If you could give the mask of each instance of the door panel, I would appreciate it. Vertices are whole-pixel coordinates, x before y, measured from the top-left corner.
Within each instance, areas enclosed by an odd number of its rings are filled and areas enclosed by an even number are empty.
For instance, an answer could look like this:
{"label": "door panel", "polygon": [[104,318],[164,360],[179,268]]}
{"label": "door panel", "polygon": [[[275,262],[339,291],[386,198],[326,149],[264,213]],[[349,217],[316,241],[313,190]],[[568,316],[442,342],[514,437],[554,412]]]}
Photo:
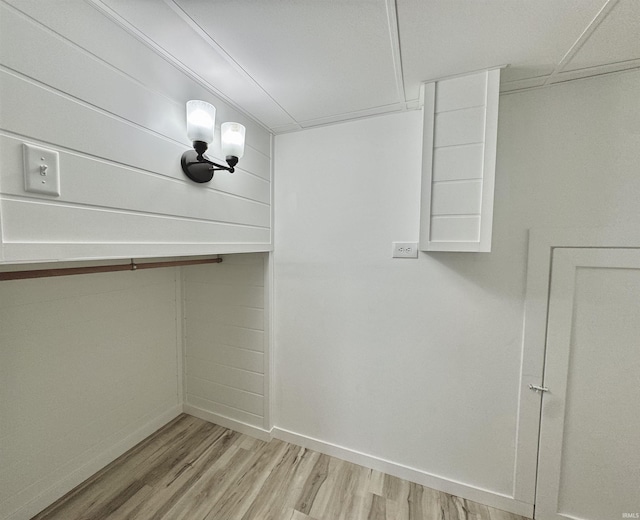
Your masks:
{"label": "door panel", "polygon": [[568,248],[554,250],[549,310],[544,385],[550,390],[544,394],[542,410],[538,478],[536,498],[536,518],[542,520],[573,518],[589,520],[606,520],[636,517],[640,510],[640,249],[576,249]]}

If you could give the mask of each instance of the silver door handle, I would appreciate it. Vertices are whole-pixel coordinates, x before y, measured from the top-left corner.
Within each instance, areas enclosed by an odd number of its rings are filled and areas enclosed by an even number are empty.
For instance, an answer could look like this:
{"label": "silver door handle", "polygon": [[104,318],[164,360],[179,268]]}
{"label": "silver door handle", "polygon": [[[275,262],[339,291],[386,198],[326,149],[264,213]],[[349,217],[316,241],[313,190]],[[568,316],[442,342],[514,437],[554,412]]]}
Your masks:
{"label": "silver door handle", "polygon": [[544,392],[548,392],[549,390],[547,387],[535,385],[533,384],[529,384],[529,389],[533,391],[544,393]]}

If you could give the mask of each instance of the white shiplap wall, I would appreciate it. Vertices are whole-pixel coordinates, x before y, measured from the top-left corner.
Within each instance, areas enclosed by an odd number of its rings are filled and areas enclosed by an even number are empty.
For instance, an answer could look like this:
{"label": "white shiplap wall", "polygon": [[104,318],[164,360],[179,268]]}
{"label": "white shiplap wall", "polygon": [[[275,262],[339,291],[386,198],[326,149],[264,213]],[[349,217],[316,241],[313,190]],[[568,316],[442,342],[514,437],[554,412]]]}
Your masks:
{"label": "white shiplap wall", "polygon": [[[149,257],[269,250],[271,246],[271,137],[268,131],[206,90],[200,83],[157,54],[92,5],[78,0],[58,2],[0,1],[0,152],[2,159],[0,174],[0,216],[2,224],[0,263],[88,258]],[[184,102],[190,98],[206,99],[217,107],[219,123],[233,119],[247,126],[247,147],[236,173],[218,172],[207,186],[193,184],[182,173],[178,159],[189,146],[185,130]],[[60,152],[61,194],[60,198],[24,192],[21,149],[23,141],[56,150]],[[219,144],[211,147],[211,155],[219,160]]]}
{"label": "white shiplap wall", "polygon": [[[218,99],[203,83],[160,56],[88,1],[45,2],[26,0],[0,0],[0,264],[83,259],[180,256],[271,250],[271,134],[240,111]],[[27,519],[183,410],[182,310],[182,275],[180,270],[158,270],[0,283],[0,518]],[[217,107],[218,123],[235,119],[247,126],[247,149],[234,175],[219,171],[209,185],[196,185],[184,177],[179,164],[181,153],[190,147],[185,132],[184,102],[192,98],[210,101]],[[55,198],[23,191],[22,148],[24,142],[56,150],[60,153],[61,196]],[[253,374],[239,379],[253,418],[266,416],[255,404],[266,398],[258,383],[265,380],[261,349],[251,343],[245,352],[255,365],[230,366]],[[200,379],[218,384],[215,399],[234,405],[224,392],[233,384],[234,370],[200,363]],[[229,309],[219,304],[216,326],[222,335],[236,325]],[[237,291],[228,280],[222,293],[245,292],[245,279],[239,279]],[[222,266],[203,267],[203,283]],[[219,145],[213,145],[209,154],[220,161]],[[198,328],[196,317],[187,324]]]}
{"label": "white shiplap wall", "polygon": [[261,437],[268,428],[268,370],[268,336],[265,332],[268,292],[265,287],[266,255],[262,254],[225,255],[223,264],[184,267],[185,371],[185,412]]}
{"label": "white shiplap wall", "polygon": [[176,317],[179,310],[180,292],[176,290],[180,273],[177,268],[0,282],[0,519],[28,519],[181,412],[180,331]]}

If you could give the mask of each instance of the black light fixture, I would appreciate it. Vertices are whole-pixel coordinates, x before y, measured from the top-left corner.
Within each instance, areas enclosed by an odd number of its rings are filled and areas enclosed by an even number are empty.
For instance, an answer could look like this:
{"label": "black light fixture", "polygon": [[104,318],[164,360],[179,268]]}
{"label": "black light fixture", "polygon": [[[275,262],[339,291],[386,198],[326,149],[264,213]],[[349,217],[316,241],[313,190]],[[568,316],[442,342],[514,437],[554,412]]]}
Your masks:
{"label": "black light fixture", "polygon": [[213,177],[215,171],[224,170],[233,173],[238,162],[244,153],[245,127],[239,123],[229,122],[221,124],[221,151],[225,158],[228,166],[221,165],[210,160],[204,155],[209,145],[213,142],[216,110],[214,106],[206,102],[197,100],[191,100],[186,103],[187,115],[187,137],[192,141],[194,149],[184,152],[181,159],[182,170],[193,182],[202,183],[209,182]]}

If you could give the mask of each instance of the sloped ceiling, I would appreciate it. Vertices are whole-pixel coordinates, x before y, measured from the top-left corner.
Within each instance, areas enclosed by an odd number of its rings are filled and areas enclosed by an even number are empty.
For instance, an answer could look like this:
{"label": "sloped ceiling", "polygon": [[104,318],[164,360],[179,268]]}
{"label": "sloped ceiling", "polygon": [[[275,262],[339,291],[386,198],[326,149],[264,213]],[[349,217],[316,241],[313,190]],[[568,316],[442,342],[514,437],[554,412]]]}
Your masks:
{"label": "sloped ceiling", "polygon": [[640,0],[135,0],[89,0],[96,7],[218,95],[235,104],[273,132],[279,133],[371,115],[417,108],[421,82],[502,66],[502,92],[534,88],[594,75],[640,67]]}

